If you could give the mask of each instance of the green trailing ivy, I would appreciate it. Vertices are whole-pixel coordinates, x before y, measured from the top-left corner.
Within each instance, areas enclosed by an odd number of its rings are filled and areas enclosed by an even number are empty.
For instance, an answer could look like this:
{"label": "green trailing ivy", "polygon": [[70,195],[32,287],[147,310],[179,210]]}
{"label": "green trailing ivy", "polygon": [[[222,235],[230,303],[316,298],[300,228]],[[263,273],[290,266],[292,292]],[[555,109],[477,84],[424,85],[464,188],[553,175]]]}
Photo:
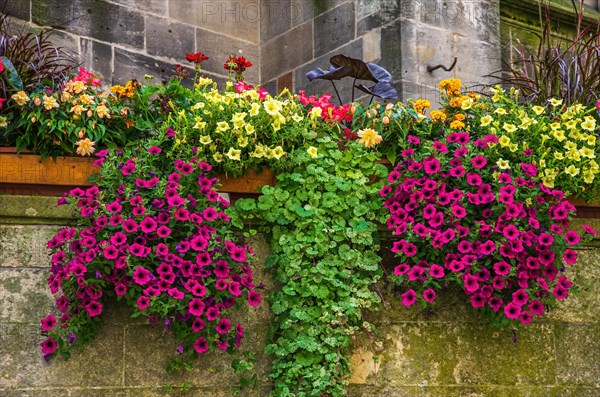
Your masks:
{"label": "green trailing ivy", "polygon": [[270,295],[271,308],[275,316],[266,352],[274,357],[270,375],[274,383],[272,392],[273,396],[342,396],[349,377],[348,353],[354,333],[367,324],[363,322],[362,309],[375,309],[381,300],[371,287],[382,277],[378,252],[377,227],[380,223],[381,203],[378,199],[378,192],[381,186],[380,179],[386,175],[386,168],[377,162],[380,155],[367,149],[358,142],[348,142],[342,147],[330,137],[318,138],[315,145],[298,150],[291,156],[295,167],[293,172],[278,175],[279,182],[273,187],[264,187],[257,201],[249,199],[238,201],[236,209],[254,213],[264,225],[270,239],[272,256],[267,261],[281,287]]}

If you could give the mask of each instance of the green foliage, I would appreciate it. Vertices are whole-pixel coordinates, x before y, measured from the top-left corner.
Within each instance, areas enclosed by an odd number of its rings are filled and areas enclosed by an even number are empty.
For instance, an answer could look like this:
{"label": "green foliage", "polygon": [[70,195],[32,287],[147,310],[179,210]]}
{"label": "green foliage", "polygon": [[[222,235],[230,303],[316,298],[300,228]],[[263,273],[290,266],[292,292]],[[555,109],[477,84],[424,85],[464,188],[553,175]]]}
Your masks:
{"label": "green foliage", "polygon": [[362,310],[376,308],[381,299],[371,288],[381,277],[378,252],[377,227],[381,220],[381,203],[378,199],[379,181],[386,173],[385,167],[377,162],[380,154],[368,150],[357,142],[351,142],[344,148],[330,137],[316,139],[317,157],[313,159],[307,150],[297,149],[292,156],[295,171],[278,175],[279,182],[273,187],[265,187],[257,201],[240,200],[236,206],[238,211],[253,211],[263,223],[270,238],[272,255],[267,262],[275,278],[283,287],[271,294],[270,301],[275,318],[266,352],[275,356],[270,375],[274,382],[273,396],[319,396],[324,395],[343,396],[349,373],[348,350],[351,345],[353,335],[362,325]]}

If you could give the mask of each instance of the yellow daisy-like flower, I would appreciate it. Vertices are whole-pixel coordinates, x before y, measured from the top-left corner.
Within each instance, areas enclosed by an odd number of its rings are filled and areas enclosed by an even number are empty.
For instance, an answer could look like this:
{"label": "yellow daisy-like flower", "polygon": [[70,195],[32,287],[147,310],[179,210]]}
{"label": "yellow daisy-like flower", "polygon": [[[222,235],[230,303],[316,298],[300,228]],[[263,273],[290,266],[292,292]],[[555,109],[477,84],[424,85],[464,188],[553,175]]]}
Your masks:
{"label": "yellow daisy-like flower", "polygon": [[297,123],[303,120],[303,116],[299,115],[296,113],[295,112],[292,116],[292,120]]}
{"label": "yellow daisy-like flower", "polygon": [[15,94],[14,94],[10,97],[20,106],[22,106],[26,104],[30,99],[24,91],[20,91]]}
{"label": "yellow daisy-like flower", "polygon": [[571,141],[567,141],[564,146],[566,150],[577,150],[577,145],[576,143]]}
{"label": "yellow daisy-like flower", "polygon": [[90,154],[94,153],[95,149],[94,147],[95,143],[96,142],[91,142],[89,138],[85,138],[80,140],[76,142],[77,147],[76,149],[76,153],[82,156],[90,155]]}
{"label": "yellow daisy-like flower", "polygon": [[206,145],[207,145],[213,142],[211,137],[207,135],[202,135],[199,140],[201,144]]}
{"label": "yellow daisy-like flower", "polygon": [[541,106],[535,105],[537,106],[533,106],[532,109],[535,114],[539,116],[540,115],[543,113],[544,113],[545,108]]}
{"label": "yellow daisy-like flower", "polygon": [[195,104],[190,108],[193,111],[201,109],[205,107],[205,103],[203,102],[199,102]]}
{"label": "yellow daisy-like flower", "polygon": [[499,115],[506,115],[507,113],[505,109],[501,107],[498,108],[493,112]]}
{"label": "yellow daisy-like flower", "polygon": [[574,120],[570,120],[566,122],[565,121],[564,126],[568,129],[572,129],[576,128],[577,124],[578,123]]}
{"label": "yellow daisy-like flower", "polygon": [[200,77],[198,82],[197,85],[197,86],[202,87],[206,87],[212,84],[213,84],[213,80],[209,78],[201,77]]}
{"label": "yellow daisy-like flower", "polygon": [[553,154],[555,159],[559,160],[563,160],[564,158],[564,157],[563,153],[559,152],[554,152]]}
{"label": "yellow daisy-like flower", "polygon": [[587,116],[585,117],[585,121],[580,124],[581,128],[582,128],[588,131],[593,132],[595,129],[596,125],[596,122],[593,117]]}
{"label": "yellow daisy-like flower", "polygon": [[512,152],[516,152],[518,149],[518,145],[514,143],[512,143],[508,145],[509,150]]}
{"label": "yellow daisy-like flower", "polygon": [[595,146],[596,142],[596,136],[592,135],[588,135],[586,138],[587,140],[587,144],[591,146]]}
{"label": "yellow daisy-like flower", "polygon": [[507,136],[503,136],[499,138],[498,143],[503,147],[505,147],[509,145],[510,143],[510,138]]}
{"label": "yellow daisy-like flower", "polygon": [[310,146],[307,150],[307,152],[310,156],[312,158],[317,158],[318,156],[318,149],[312,146]]}
{"label": "yellow daisy-like flower", "polygon": [[565,173],[566,173],[574,177],[580,173],[580,169],[574,166],[575,165],[571,165],[565,169]]}
{"label": "yellow daisy-like flower", "polygon": [[255,130],[254,126],[250,124],[246,124],[244,127],[245,130],[248,135],[254,134]]}
{"label": "yellow daisy-like flower", "polygon": [[496,165],[501,169],[509,169],[510,167],[509,163],[508,161],[501,158],[496,162]]}
{"label": "yellow daisy-like flower", "polygon": [[487,115],[483,117],[482,117],[480,121],[480,125],[481,127],[485,127],[489,125],[493,120],[493,118],[491,115]]}
{"label": "yellow daisy-like flower", "polygon": [[230,129],[230,127],[228,123],[224,121],[222,121],[217,123],[217,131],[222,132],[224,132]]}
{"label": "yellow daisy-like flower", "polygon": [[213,159],[217,162],[222,162],[224,158],[223,154],[218,152],[213,154]]}
{"label": "yellow daisy-like flower", "polygon": [[563,103],[562,99],[559,99],[553,98],[549,100],[549,101],[553,107],[555,107],[561,105]]}
{"label": "yellow daisy-like flower", "polygon": [[461,80],[456,78],[449,78],[451,79],[446,79],[439,82],[439,86],[440,90],[445,90],[448,94],[449,95],[460,95],[460,91],[462,84]]}
{"label": "yellow daisy-like flower", "polygon": [[359,142],[368,148],[376,145],[382,142],[383,139],[381,135],[378,134],[378,132],[370,128],[362,129],[357,132],[358,137],[360,137]]}
{"label": "yellow daisy-like flower", "polygon": [[550,128],[553,130],[557,130],[561,128],[561,123],[557,122],[553,122],[555,123],[550,124]]}
{"label": "yellow daisy-like flower", "polygon": [[447,117],[445,113],[443,111],[437,110],[432,110],[430,113],[430,117],[433,122],[444,121],[445,121]]}
{"label": "yellow daisy-like flower", "polygon": [[0,116],[0,128],[6,128],[8,126],[7,119],[6,117],[2,116]]}
{"label": "yellow daisy-like flower", "polygon": [[241,150],[230,147],[230,148],[226,154],[226,156],[230,159],[235,161],[239,161],[240,160]]}
{"label": "yellow daisy-like flower", "polygon": [[581,160],[581,156],[578,150],[572,149],[567,152],[566,155],[567,158],[575,161],[579,161]]}
{"label": "yellow daisy-like flower", "polygon": [[512,124],[508,123],[504,123],[503,128],[506,131],[510,133],[511,133],[517,130],[516,126]]}
{"label": "yellow daisy-like flower", "polygon": [[246,112],[236,112],[232,117],[230,121],[234,123],[238,121],[242,121],[243,123],[245,116],[246,118],[247,114]]}
{"label": "yellow daisy-like flower", "polygon": [[251,153],[250,154],[251,157],[260,158],[264,157],[266,154],[266,152],[263,146],[264,145],[258,145],[254,148],[256,149]]}

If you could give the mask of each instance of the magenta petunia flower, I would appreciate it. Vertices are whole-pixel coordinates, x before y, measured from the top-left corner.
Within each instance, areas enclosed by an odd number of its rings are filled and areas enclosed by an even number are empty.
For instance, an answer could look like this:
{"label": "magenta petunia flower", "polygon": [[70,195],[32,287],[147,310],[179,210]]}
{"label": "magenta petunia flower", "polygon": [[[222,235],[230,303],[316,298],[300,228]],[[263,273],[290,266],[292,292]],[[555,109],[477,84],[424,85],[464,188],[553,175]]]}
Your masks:
{"label": "magenta petunia flower", "polygon": [[473,308],[482,308],[485,306],[486,302],[486,298],[480,293],[476,293],[470,296],[470,302]]}
{"label": "magenta petunia flower", "polygon": [[514,319],[518,318],[521,313],[521,307],[517,305],[512,302],[509,302],[504,308],[504,312],[507,318]]}
{"label": "magenta petunia flower", "polygon": [[466,273],[463,279],[465,291],[469,294],[476,292],[479,288],[478,278],[473,276],[470,274]]}
{"label": "magenta petunia flower", "polygon": [[221,335],[226,334],[228,333],[232,326],[230,320],[224,317],[220,319],[219,323],[216,325],[216,329],[217,333]]}
{"label": "magenta petunia flower", "polygon": [[581,239],[580,235],[573,230],[569,230],[564,236],[566,243],[570,245],[575,245],[579,243]]}
{"label": "magenta petunia flower", "polygon": [[471,159],[471,163],[474,168],[479,169],[484,168],[487,163],[487,161],[485,157],[481,155],[478,155]]}
{"label": "magenta petunia flower", "polygon": [[436,292],[431,288],[427,288],[429,289],[424,290],[422,294],[423,299],[428,302],[431,303],[432,303],[435,301],[436,297]]}
{"label": "magenta petunia flower", "polygon": [[582,227],[587,234],[596,235],[599,233],[591,226],[584,224],[582,224]]}
{"label": "magenta petunia flower", "polygon": [[563,300],[567,298],[568,294],[568,289],[559,284],[554,288],[553,293],[554,297],[559,300]]}
{"label": "magenta petunia flower", "polygon": [[528,307],[528,310],[534,315],[539,316],[543,315],[545,310],[544,306],[542,302],[538,300],[533,300],[529,303]]}
{"label": "magenta petunia flower", "polygon": [[99,301],[91,300],[85,307],[85,309],[90,317],[94,317],[100,315],[102,312],[102,305]]}
{"label": "magenta petunia flower", "polygon": [[200,337],[195,341],[194,346],[194,350],[195,348],[196,352],[200,354],[206,352],[209,348],[208,343],[206,339],[202,337]]}
{"label": "magenta petunia flower", "polygon": [[142,231],[142,232],[147,234],[152,232],[156,230],[157,226],[157,223],[152,216],[146,216],[140,223],[139,225]]}
{"label": "magenta petunia flower", "polygon": [[248,296],[247,300],[249,305],[252,306],[256,307],[260,305],[261,301],[261,294],[256,291],[252,290],[248,292]]}
{"label": "magenta petunia flower", "polygon": [[149,148],[148,147],[148,152],[154,155],[160,154],[162,151],[163,150],[159,147],[157,146],[153,146]]}
{"label": "magenta petunia flower", "polygon": [[51,314],[49,314],[49,315],[42,319],[41,322],[41,330],[44,331],[49,331],[55,327],[56,325],[56,317]]}
{"label": "magenta petunia flower", "polygon": [[439,161],[435,158],[427,158],[423,160],[423,166],[425,170],[425,173],[429,175],[435,174],[440,171],[441,166]]}
{"label": "magenta petunia flower", "polygon": [[194,298],[189,302],[188,306],[188,310],[190,314],[198,317],[202,315],[204,313],[205,305],[203,301],[198,298]]}
{"label": "magenta petunia flower", "polygon": [[523,289],[520,289],[512,293],[512,303],[513,303],[518,306],[522,306],[528,302],[529,298],[529,296],[527,292]]}
{"label": "magenta petunia flower", "polygon": [[439,279],[444,277],[444,269],[443,267],[436,264],[432,264],[429,270],[429,272],[430,276],[434,278]]}
{"label": "magenta petunia flower", "polygon": [[171,230],[169,227],[162,225],[157,228],[156,232],[159,238],[165,238],[167,237],[171,234]]}
{"label": "magenta petunia flower", "polygon": [[503,304],[503,302],[501,298],[497,297],[490,297],[488,300],[488,304],[492,309],[494,312],[498,312],[502,306]]}
{"label": "magenta petunia flower", "polygon": [[56,350],[58,346],[58,342],[56,341],[51,337],[48,338],[40,343],[41,349],[43,354],[48,355],[53,354]]}
{"label": "magenta petunia flower", "polygon": [[575,264],[577,260],[577,252],[571,249],[566,249],[563,255],[563,258],[566,263],[570,265]]}
{"label": "magenta petunia flower", "polygon": [[150,299],[146,296],[143,296],[143,295],[138,298],[136,303],[139,310],[142,311],[149,307],[150,303]]}
{"label": "magenta petunia flower", "polygon": [[530,313],[526,311],[522,311],[519,317],[520,322],[523,324],[527,324],[531,323],[532,319],[532,317]]}
{"label": "magenta petunia flower", "polygon": [[415,303],[416,299],[416,294],[414,290],[413,289],[409,289],[409,290],[402,294],[401,293],[402,303],[405,306],[411,306]]}
{"label": "magenta petunia flower", "polygon": [[141,266],[139,266],[135,268],[133,275],[133,279],[136,284],[141,285],[145,285],[150,281],[150,277],[151,273],[145,268]]}

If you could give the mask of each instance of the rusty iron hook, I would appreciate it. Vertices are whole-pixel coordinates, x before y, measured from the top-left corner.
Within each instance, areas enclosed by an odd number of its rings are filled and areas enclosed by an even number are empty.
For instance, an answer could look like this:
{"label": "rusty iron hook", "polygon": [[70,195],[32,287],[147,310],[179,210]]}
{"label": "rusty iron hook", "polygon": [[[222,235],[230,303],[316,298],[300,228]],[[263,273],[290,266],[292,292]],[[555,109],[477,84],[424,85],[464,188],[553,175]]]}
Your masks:
{"label": "rusty iron hook", "polygon": [[454,60],[450,67],[448,68],[441,64],[434,66],[427,66],[427,71],[431,73],[432,72],[440,68],[441,68],[445,71],[448,72],[452,71],[455,66],[457,62],[457,57],[454,57]]}

